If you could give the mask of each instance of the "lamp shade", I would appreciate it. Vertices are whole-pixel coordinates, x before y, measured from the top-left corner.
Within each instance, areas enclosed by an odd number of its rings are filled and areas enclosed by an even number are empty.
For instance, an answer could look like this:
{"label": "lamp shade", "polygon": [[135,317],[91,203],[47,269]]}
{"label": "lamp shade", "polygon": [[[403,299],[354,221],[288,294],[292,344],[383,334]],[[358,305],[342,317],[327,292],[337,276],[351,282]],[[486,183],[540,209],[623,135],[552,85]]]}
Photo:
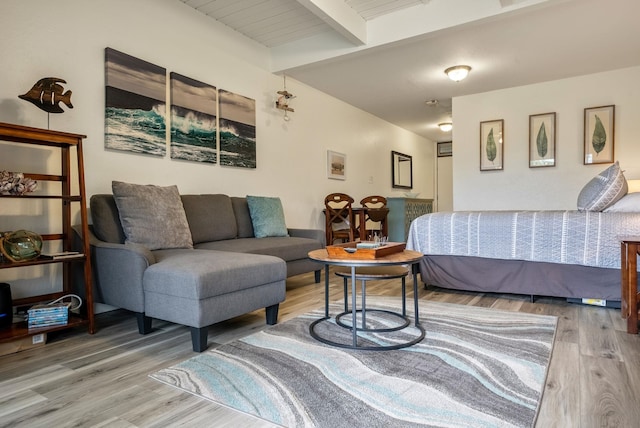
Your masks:
{"label": "lamp shade", "polygon": [[438,126],[443,132],[448,132],[452,130],[452,123],[450,122],[447,122],[443,123],[439,123]]}
{"label": "lamp shade", "polygon": [[445,74],[452,80],[457,82],[462,80],[467,77],[472,67],[465,65],[458,65],[456,66],[450,67],[445,70]]}

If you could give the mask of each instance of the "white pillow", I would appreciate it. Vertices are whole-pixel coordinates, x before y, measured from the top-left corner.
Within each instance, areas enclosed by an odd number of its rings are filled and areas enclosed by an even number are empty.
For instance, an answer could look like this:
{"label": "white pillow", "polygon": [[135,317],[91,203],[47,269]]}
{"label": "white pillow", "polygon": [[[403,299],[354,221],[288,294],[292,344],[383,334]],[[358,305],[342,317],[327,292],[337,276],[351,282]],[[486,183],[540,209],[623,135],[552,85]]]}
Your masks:
{"label": "white pillow", "polygon": [[625,212],[640,213],[640,192],[636,192],[632,193],[629,193],[623,197],[618,201],[603,211],[606,212]]}
{"label": "white pillow", "polygon": [[625,195],[628,191],[627,182],[617,161],[616,162],[591,180],[585,185],[578,196],[577,207],[578,211],[602,211],[612,205]]}

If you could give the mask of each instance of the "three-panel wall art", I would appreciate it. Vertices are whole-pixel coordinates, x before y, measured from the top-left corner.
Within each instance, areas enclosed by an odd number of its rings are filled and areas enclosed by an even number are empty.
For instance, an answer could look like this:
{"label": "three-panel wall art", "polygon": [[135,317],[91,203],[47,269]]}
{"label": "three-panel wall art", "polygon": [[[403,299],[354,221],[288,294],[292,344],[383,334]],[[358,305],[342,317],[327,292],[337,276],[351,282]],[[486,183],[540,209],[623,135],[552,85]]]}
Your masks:
{"label": "three-panel wall art", "polygon": [[[109,149],[162,157],[166,156],[168,139],[171,159],[245,168],[256,168],[256,119],[255,100],[173,72],[167,77],[166,69],[110,48],[105,48],[106,95],[105,118],[105,148]],[[168,83],[170,102],[166,99]]]}

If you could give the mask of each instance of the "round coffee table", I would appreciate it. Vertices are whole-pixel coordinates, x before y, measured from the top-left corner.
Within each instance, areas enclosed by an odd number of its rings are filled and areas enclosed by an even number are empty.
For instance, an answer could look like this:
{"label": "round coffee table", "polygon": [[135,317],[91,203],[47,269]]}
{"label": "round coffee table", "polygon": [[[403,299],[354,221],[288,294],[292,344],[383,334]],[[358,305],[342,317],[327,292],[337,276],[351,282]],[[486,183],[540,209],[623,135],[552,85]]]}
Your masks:
{"label": "round coffee table", "polygon": [[[414,345],[422,340],[425,336],[425,329],[420,325],[419,316],[417,282],[417,265],[423,256],[420,252],[406,250],[381,257],[370,259],[338,258],[330,257],[326,249],[319,249],[308,253],[309,259],[325,264],[325,316],[311,323],[309,328],[311,336],[320,341],[330,345],[344,348],[364,350],[386,350],[399,349]],[[377,309],[366,308],[365,297],[366,292],[365,281],[373,278],[366,274],[358,276],[356,268],[376,268],[377,272],[375,279],[382,279],[384,275],[384,267],[398,266],[401,265],[410,265],[413,278],[414,306],[414,313],[415,327],[418,331],[417,335],[410,340],[390,345],[358,345],[358,332],[379,331],[379,329],[368,329],[364,323],[358,328],[357,313],[361,313],[364,321],[366,310],[384,312],[403,319],[403,324],[396,328],[386,329],[390,331],[397,331],[409,327],[403,305],[403,312],[381,311]],[[329,312],[329,269],[330,265],[349,267],[351,271],[352,302],[351,307],[351,326],[344,324],[340,319],[345,313],[337,314],[336,325],[352,330],[351,345],[335,341],[330,338],[320,336],[316,331],[316,327],[320,324],[331,320]],[[362,292],[362,300],[363,304],[361,309],[356,309],[356,283],[359,278],[363,281]],[[389,278],[397,277],[397,269],[390,269]],[[406,297],[403,292],[403,302]]]}

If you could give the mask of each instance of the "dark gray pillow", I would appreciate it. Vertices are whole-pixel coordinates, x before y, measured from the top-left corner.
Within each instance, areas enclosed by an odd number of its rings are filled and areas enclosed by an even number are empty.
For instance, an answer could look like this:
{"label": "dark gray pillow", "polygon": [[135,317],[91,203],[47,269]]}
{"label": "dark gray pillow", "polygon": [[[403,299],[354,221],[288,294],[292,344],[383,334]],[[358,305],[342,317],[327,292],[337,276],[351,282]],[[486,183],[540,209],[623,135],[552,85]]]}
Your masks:
{"label": "dark gray pillow", "polygon": [[231,197],[234,213],[236,217],[237,224],[238,238],[250,238],[254,237],[253,227],[246,198],[242,197]]}
{"label": "dark gray pillow", "polygon": [[627,182],[620,167],[618,161],[588,182],[581,191],[578,197],[577,204],[578,211],[602,211],[612,205],[628,193],[628,188]]}
{"label": "dark gray pillow", "polygon": [[125,242],[137,243],[145,246],[151,250],[174,248],[193,248],[192,238],[184,209],[178,190],[176,186],[163,187],[152,185],[141,185],[112,181],[112,187],[113,193],[126,239]]}
{"label": "dark gray pillow", "polygon": [[194,244],[236,238],[237,234],[237,228],[236,219],[230,197],[222,194],[207,194],[203,195],[182,195],[181,197]]}

